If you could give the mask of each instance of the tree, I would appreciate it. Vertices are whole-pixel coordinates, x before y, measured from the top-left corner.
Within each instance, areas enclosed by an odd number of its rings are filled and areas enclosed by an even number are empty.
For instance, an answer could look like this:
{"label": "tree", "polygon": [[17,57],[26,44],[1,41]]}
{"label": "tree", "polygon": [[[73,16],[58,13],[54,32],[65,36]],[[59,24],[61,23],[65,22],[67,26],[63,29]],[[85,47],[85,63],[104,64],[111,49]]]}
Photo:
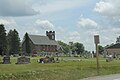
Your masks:
{"label": "tree", "polygon": [[120,36],[116,38],[116,43],[120,43]]}
{"label": "tree", "polygon": [[31,50],[29,37],[27,31],[24,37],[25,42],[24,40],[25,43],[25,52],[29,54],[31,53]]}
{"label": "tree", "polygon": [[69,52],[70,48],[71,47],[67,44],[61,41],[59,41],[58,40],[59,46],[60,44],[63,49],[63,51],[65,54]]}
{"label": "tree", "polygon": [[103,48],[101,45],[98,46],[99,50],[99,54],[103,54],[104,50],[104,46]]}
{"label": "tree", "polygon": [[10,30],[7,36],[8,44],[8,48],[10,55],[18,54],[20,50],[20,42],[19,33],[15,30],[17,29],[12,30],[14,31]]}
{"label": "tree", "polygon": [[[10,30],[7,35],[7,39],[8,45],[7,44],[8,53],[13,53],[12,52],[12,35],[13,31],[11,30]],[[12,54],[10,54],[10,55],[11,55]]]}
{"label": "tree", "polygon": [[4,55],[7,50],[7,44],[6,35],[6,31],[3,24],[0,24],[0,55]]}
{"label": "tree", "polygon": [[85,51],[84,46],[82,43],[77,43],[79,42],[75,43],[74,42],[75,51],[78,53],[76,54],[81,54]]}

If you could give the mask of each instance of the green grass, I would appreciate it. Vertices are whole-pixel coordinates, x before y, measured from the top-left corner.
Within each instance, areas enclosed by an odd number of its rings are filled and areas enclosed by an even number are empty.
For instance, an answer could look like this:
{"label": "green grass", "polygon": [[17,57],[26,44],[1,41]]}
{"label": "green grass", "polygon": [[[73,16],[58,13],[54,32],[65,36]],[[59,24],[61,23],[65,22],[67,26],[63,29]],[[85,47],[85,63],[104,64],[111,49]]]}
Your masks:
{"label": "green grass", "polygon": [[[97,59],[82,59],[82,61],[80,61],[76,60],[80,58],[78,58],[62,57],[64,61],[59,62],[61,63],[49,63],[43,64],[37,63],[37,60],[39,57],[35,58],[31,58],[31,63],[29,64],[15,64],[17,59],[18,58],[11,58],[11,60],[12,64],[0,64],[0,80],[77,80],[88,77],[93,76],[97,76],[96,68],[96,64],[95,60]],[[120,61],[115,60],[111,62],[106,63],[104,58],[100,59],[100,71],[99,75],[103,75],[112,74],[120,73]]]}

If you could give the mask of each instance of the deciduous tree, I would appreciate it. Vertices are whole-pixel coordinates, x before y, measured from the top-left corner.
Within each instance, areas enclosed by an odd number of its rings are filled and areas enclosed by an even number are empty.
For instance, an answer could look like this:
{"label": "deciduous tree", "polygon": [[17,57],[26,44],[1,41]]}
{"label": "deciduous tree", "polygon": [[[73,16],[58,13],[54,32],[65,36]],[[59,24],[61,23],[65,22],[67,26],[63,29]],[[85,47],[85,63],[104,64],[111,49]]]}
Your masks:
{"label": "deciduous tree", "polygon": [[69,51],[70,49],[70,46],[67,44],[61,41],[58,41],[59,45],[61,45],[62,49],[63,47],[63,51],[66,55]]}
{"label": "deciduous tree", "polygon": [[85,51],[84,46],[82,43],[77,43],[79,42],[75,43],[74,42],[75,51],[78,53],[76,54],[81,54]]}
{"label": "deciduous tree", "polygon": [[104,47],[100,45],[98,46],[99,50],[99,54],[103,54],[104,50]]}

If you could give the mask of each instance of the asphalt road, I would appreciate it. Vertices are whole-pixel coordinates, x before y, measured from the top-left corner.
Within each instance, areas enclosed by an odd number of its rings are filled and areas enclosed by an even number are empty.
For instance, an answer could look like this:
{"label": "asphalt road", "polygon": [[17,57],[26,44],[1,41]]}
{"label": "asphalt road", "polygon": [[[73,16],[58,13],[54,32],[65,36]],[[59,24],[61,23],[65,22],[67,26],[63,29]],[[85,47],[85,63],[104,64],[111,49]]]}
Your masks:
{"label": "asphalt road", "polygon": [[83,80],[120,80],[120,74],[115,74],[113,75],[102,76],[92,77],[86,78],[84,79],[80,79]]}

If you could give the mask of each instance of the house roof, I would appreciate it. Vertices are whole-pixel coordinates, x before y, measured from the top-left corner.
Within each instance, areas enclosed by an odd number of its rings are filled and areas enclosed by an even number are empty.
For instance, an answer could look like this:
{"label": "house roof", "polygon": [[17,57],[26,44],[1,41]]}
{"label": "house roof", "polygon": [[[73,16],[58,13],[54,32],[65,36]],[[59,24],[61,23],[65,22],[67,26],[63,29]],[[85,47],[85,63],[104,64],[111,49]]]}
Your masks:
{"label": "house roof", "polygon": [[106,48],[107,49],[113,49],[120,48],[120,43],[115,43],[117,44],[114,44]]}
{"label": "house roof", "polygon": [[55,40],[51,40],[47,37],[49,36],[45,36],[35,35],[28,35],[30,39],[31,39],[34,44],[39,45],[59,45],[57,41]]}

